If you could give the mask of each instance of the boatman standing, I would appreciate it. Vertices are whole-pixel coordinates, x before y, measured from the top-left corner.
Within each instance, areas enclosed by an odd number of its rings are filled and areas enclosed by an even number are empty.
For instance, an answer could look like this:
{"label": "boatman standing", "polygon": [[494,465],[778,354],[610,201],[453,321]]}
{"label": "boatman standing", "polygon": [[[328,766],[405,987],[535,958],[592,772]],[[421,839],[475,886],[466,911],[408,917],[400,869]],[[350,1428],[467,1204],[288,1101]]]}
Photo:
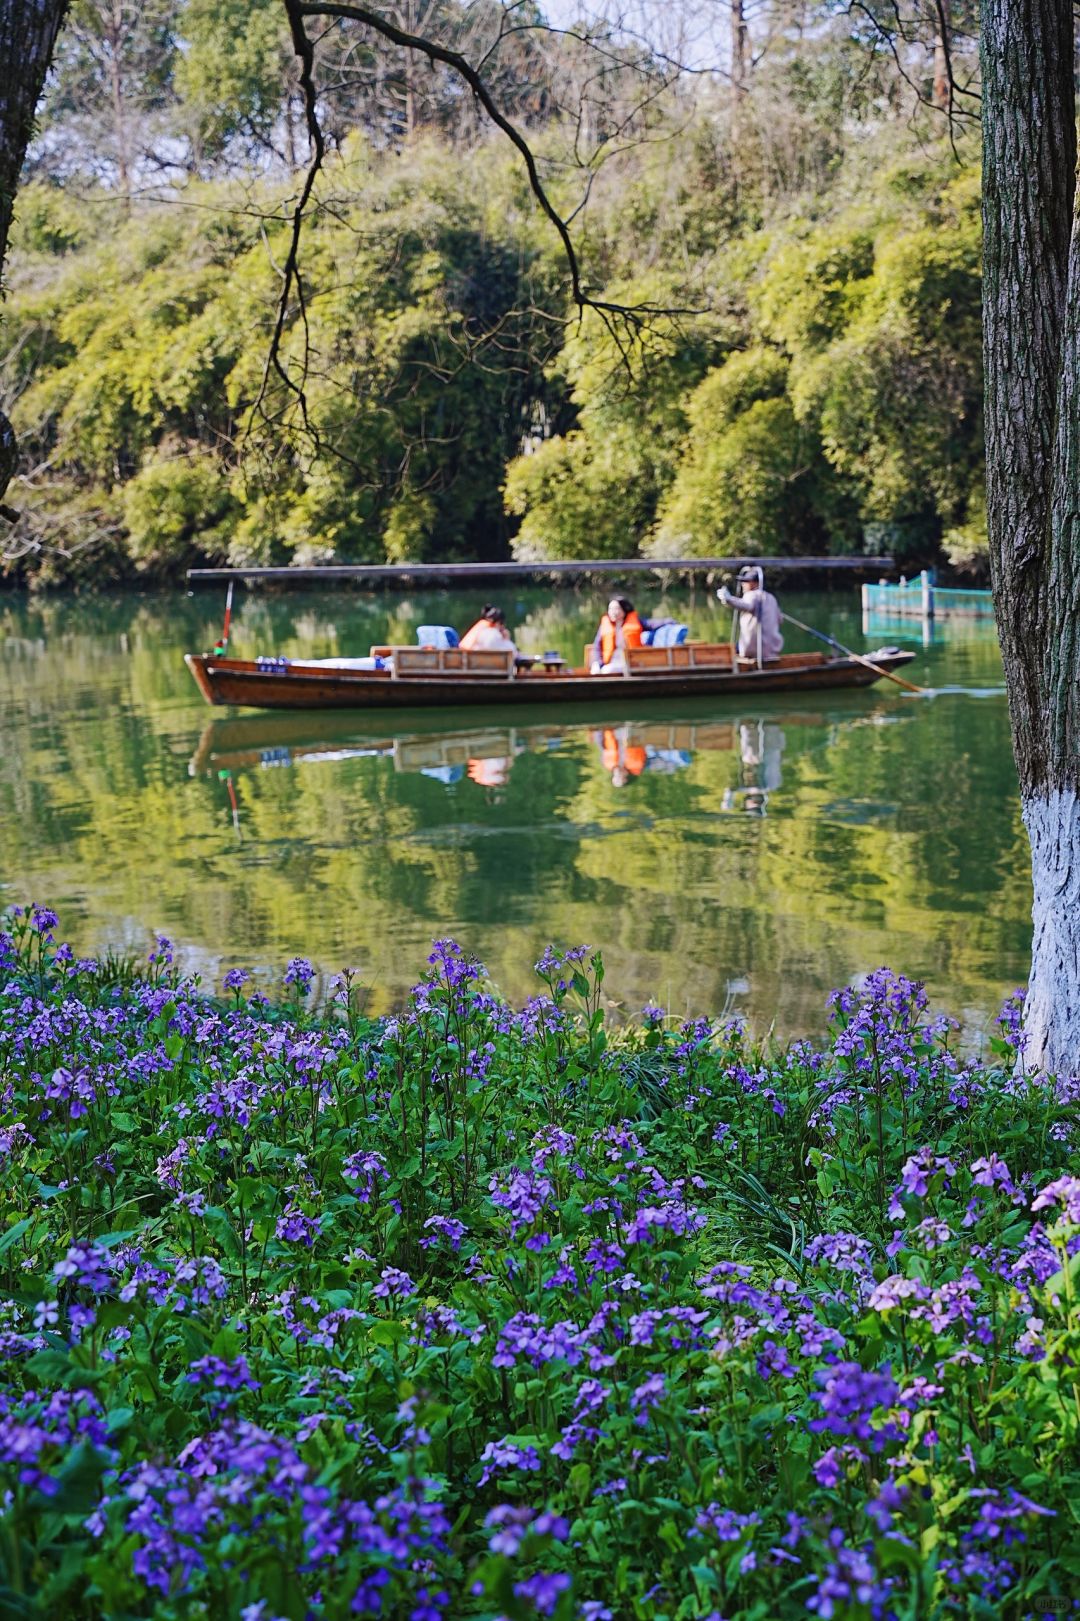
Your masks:
{"label": "boatman standing", "polygon": [[762,569],[756,566],[743,566],[736,575],[741,593],[736,596],[724,586],[717,591],[718,599],[739,614],[738,654],[742,658],[758,662],[767,663],[778,658],[782,650],[781,614],[776,596],[764,589]]}

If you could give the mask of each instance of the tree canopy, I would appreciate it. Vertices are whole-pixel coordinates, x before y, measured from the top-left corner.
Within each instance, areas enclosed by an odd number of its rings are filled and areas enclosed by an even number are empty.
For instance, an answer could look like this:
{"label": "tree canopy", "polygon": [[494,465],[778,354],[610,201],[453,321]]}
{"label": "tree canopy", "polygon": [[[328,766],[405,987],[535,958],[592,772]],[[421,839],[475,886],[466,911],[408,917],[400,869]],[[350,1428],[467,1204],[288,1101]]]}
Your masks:
{"label": "tree canopy", "polygon": [[[309,130],[281,0],[236,8],[197,0],[78,0],[59,47],[20,201],[0,359],[0,397],[24,443],[20,526],[4,549],[8,571],[63,578],[108,554],[115,572],[164,571],[196,559],[284,561],[519,557],[888,549],[905,558],[977,561],[983,552],[978,171],[974,144],[912,114],[892,66],[868,52],[865,30],[818,7],[779,4],[744,14],[750,49],[734,102],[729,78],[681,72],[685,33],[649,45],[594,21],[553,32],[538,9],[451,0],[407,0],[385,14],[482,64],[494,95],[527,135],[544,188],[572,229],[587,296],[599,306],[573,310],[558,238],[537,208],[526,173],[447,65],[395,47],[348,17],[321,19],[315,46],[316,109],[327,152],[303,224],[299,283],[281,283]],[[908,52],[933,100],[933,51],[909,43]]]}

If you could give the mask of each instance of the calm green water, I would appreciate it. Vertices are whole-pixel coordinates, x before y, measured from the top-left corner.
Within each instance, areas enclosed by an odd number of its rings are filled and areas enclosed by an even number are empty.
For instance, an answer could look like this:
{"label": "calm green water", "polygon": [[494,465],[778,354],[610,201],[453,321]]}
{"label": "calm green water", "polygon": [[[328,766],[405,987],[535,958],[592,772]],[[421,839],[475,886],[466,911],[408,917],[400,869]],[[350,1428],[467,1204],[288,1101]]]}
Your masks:
{"label": "calm green water", "polygon": [[[291,954],[306,954],[324,971],[358,964],[376,1011],[397,1004],[417,976],[432,936],[454,935],[483,958],[498,986],[518,1000],[535,989],[530,966],[546,941],[603,945],[612,1001],[632,1012],[655,999],[682,1013],[734,1009],[785,1034],[819,1030],[828,989],[884,962],[927,980],[937,1000],[978,1029],[1028,968],[1030,885],[993,628],[942,626],[924,649],[919,625],[892,625],[864,637],[855,594],[789,598],[786,607],[860,649],[909,639],[921,652],[911,675],[926,686],[977,689],[914,700],[888,684],[852,695],[571,709],[566,715],[464,711],[458,716],[232,716],[205,708],[182,662],[183,651],[210,648],[221,629],[218,595],[32,601],[0,596],[0,903],[30,896],[55,904],[79,949],[146,948],[154,928],[173,935],[184,963],[213,982],[231,965],[278,969]],[[470,622],[477,600],[469,596],[255,595],[240,599],[231,648],[237,655],[362,653],[376,640],[410,640],[421,622]],[[592,598],[533,592],[503,598],[522,647],[580,656],[598,613]],[[690,620],[693,635],[727,637],[729,622],[705,596],[639,597],[641,606]]]}

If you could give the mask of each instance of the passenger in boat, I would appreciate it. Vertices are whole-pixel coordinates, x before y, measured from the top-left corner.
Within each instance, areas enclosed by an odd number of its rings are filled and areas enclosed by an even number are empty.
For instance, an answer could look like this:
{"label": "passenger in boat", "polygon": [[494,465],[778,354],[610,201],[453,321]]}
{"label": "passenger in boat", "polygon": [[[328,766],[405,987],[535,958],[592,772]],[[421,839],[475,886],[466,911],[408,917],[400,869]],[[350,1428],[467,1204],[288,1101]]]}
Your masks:
{"label": "passenger in boat", "polygon": [[515,644],[507,632],[503,610],[495,605],[489,604],[482,609],[481,616],[470,628],[461,639],[460,646],[464,651],[507,651],[516,652]]}
{"label": "passenger in boat", "polygon": [[762,569],[746,565],[736,575],[741,593],[736,596],[724,585],[717,593],[718,599],[741,615],[738,639],[738,656],[757,663],[759,654],[759,628],[761,663],[776,661],[783,648],[780,610],[776,597],[764,589]]}
{"label": "passenger in boat", "polygon": [[470,758],[467,765],[467,775],[471,781],[486,789],[502,789],[507,785],[514,758],[509,756]]}
{"label": "passenger in boat", "polygon": [[591,674],[620,673],[625,670],[625,649],[641,647],[644,626],[631,601],[624,597],[612,597],[600,622],[593,646]]}

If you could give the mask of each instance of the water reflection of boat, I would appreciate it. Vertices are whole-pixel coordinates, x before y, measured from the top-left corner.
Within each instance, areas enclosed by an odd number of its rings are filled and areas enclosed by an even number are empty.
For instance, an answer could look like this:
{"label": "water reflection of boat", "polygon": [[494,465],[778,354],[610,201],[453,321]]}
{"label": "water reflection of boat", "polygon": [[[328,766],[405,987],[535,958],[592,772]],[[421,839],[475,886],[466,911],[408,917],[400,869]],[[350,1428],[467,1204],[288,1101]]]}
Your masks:
{"label": "water reflection of boat", "polygon": [[[688,768],[701,752],[735,753],[740,757],[742,782],[732,795],[772,791],[780,782],[780,760],[787,728],[823,728],[840,717],[801,710],[729,719],[612,720],[610,724],[588,728],[578,725],[482,726],[453,729],[424,728],[395,734],[360,731],[343,716],[303,720],[297,716],[243,717],[209,722],[188,767],[191,776],[218,775],[232,771],[277,769],[368,758],[388,759],[398,773],[421,773],[450,785],[466,778],[489,790],[505,786],[515,759],[526,753],[548,753],[574,737],[589,737],[616,787],[648,773],[669,774]],[[841,725],[852,725],[878,718],[874,714],[842,718]]]}
{"label": "water reflection of boat", "polygon": [[[196,776],[246,769],[270,769],[369,758],[389,758],[398,772],[418,772],[449,783],[468,775],[483,786],[502,786],[514,759],[529,748],[551,747],[550,729],[484,728],[441,732],[362,737],[344,734],[319,738],[294,730],[292,737],[285,728],[266,728],[262,737],[250,722],[212,722],[205,730],[189,766],[189,775]],[[483,771],[481,762],[500,762],[503,782],[496,782],[497,770]]]}

